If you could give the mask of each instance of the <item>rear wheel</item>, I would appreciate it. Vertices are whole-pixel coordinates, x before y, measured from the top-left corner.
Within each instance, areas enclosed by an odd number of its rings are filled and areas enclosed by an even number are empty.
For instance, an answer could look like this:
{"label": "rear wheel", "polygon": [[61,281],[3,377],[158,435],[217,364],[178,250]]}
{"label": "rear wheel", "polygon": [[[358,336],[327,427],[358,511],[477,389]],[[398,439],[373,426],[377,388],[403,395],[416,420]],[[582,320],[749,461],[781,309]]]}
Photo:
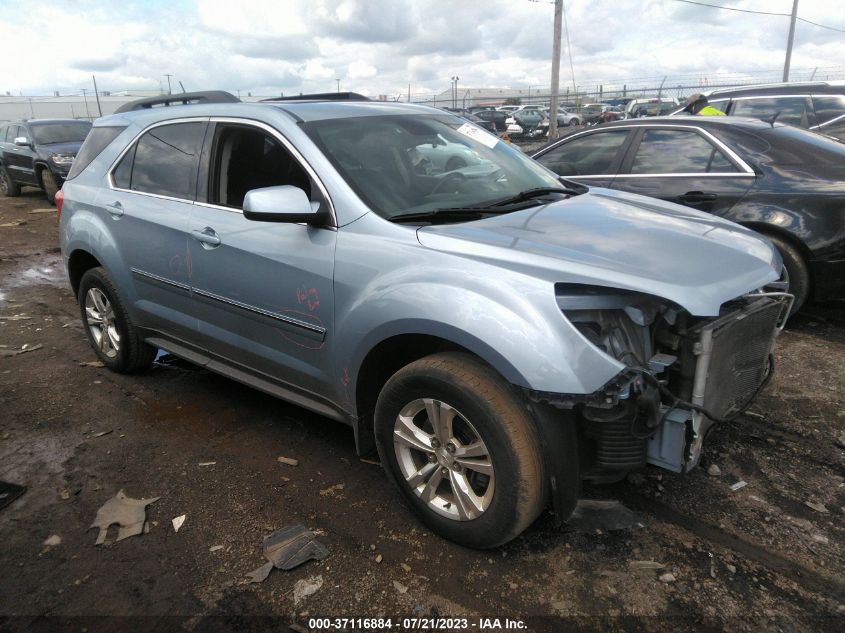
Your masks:
{"label": "rear wheel", "polygon": [[42,184],[47,199],[50,204],[55,204],[55,199],[58,189],[55,178],[49,169],[43,169],[41,175]]}
{"label": "rear wheel", "polygon": [[387,382],[378,399],[375,415],[377,447],[386,471],[420,519],[438,534],[466,546],[480,548],[496,547],[513,539],[535,520],[544,505],[545,495],[542,457],[536,426],[511,386],[491,368],[469,354],[443,353],[421,359],[400,370]]}
{"label": "rear wheel", "polygon": [[21,191],[20,186],[12,180],[5,167],[6,166],[0,166],[0,193],[7,197],[16,197],[20,195]]}
{"label": "rear wheel", "polygon": [[108,368],[119,373],[133,373],[147,368],[152,364],[157,350],[143,342],[138,331],[132,323],[120,299],[114,284],[102,267],[96,267],[85,272],[80,282],[78,298],[82,319],[89,342],[100,360]]}
{"label": "rear wheel", "polygon": [[788,275],[789,291],[795,298],[790,315],[795,314],[808,299],[810,287],[810,276],[809,269],[803,257],[796,247],[782,238],[771,236],[767,236],[780,253]]}

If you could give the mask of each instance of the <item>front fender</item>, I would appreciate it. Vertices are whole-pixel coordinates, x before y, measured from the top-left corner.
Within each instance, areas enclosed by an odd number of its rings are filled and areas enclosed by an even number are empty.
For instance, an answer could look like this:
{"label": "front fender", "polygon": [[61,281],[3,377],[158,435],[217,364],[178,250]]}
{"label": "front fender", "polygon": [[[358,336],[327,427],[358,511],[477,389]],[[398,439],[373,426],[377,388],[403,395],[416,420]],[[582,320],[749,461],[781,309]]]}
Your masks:
{"label": "front fender", "polygon": [[417,267],[408,267],[379,278],[360,294],[361,299],[338,317],[338,369],[351,383],[348,393],[353,398],[360,368],[370,350],[383,341],[404,334],[423,334],[449,341],[477,355],[493,367],[512,384],[538,391],[573,394],[589,394],[600,388],[624,368],[622,364],[603,353],[583,338],[564,316],[556,302],[553,284],[500,269],[474,272],[464,260],[460,268],[438,268],[436,281],[419,278],[432,273],[422,271]]}

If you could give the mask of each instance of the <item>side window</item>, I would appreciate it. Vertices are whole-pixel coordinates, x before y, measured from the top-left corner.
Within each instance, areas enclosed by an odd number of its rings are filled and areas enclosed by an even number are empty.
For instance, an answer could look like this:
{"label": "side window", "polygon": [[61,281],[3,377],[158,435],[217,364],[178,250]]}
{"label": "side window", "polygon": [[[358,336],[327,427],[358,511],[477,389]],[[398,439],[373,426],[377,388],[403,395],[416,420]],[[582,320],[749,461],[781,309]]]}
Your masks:
{"label": "side window", "polygon": [[628,130],[611,130],[590,134],[566,142],[537,158],[539,162],[556,173],[563,176],[594,175],[611,175],[611,170],[628,134]]}
{"label": "side window", "polygon": [[163,125],[152,129],[144,134],[126,156],[115,172],[116,181],[119,171],[122,178],[125,174],[120,171],[129,154],[134,154],[128,188],[132,190],[184,199],[193,200],[195,196],[198,161],[207,125],[204,121]]}
{"label": "side window", "polygon": [[297,160],[274,138],[265,132],[250,126],[218,124],[215,135],[209,191],[209,203],[241,209],[247,192],[266,187],[289,185],[303,189],[311,199],[311,180]]}
{"label": "side window", "polygon": [[724,154],[695,131],[654,129],[645,131],[634,158],[630,173],[635,174],[663,174],[682,173],[737,172],[737,169]]}
{"label": "side window", "polygon": [[130,189],[132,168],[135,152],[137,145],[133,145],[126,153],[112,173],[112,177],[115,187],[122,189]]}
{"label": "side window", "polygon": [[818,126],[821,126],[835,119],[845,115],[845,96],[841,95],[832,95],[828,96],[813,96],[813,102]]}
{"label": "side window", "polygon": [[731,114],[728,111],[730,99],[718,99],[714,100],[709,100],[707,104],[727,114]]}
{"label": "side window", "polygon": [[807,99],[801,95],[794,97],[773,97],[735,100],[731,114],[735,116],[748,117],[760,119],[767,119],[780,111],[777,121],[786,124],[806,128],[810,126],[807,109]]}

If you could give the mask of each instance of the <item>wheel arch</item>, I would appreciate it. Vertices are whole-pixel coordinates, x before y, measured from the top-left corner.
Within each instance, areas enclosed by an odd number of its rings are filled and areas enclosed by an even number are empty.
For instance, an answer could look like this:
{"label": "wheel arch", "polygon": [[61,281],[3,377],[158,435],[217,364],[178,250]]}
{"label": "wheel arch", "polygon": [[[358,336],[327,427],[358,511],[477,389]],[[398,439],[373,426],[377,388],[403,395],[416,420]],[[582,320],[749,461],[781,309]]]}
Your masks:
{"label": "wheel arch", "polygon": [[813,259],[811,251],[803,241],[792,232],[768,223],[749,221],[747,222],[741,222],[742,225],[759,233],[767,237],[774,237],[783,240],[796,249],[803,259],[809,275],[810,286],[809,290],[812,295],[814,284],[813,269],[810,263]]}
{"label": "wheel arch", "polygon": [[83,249],[77,249],[72,251],[68,258],[67,267],[68,274],[75,299],[78,295],[79,287],[82,276],[89,270],[96,267],[102,266],[101,262],[91,253]]}
{"label": "wheel arch", "polygon": [[354,397],[353,406],[355,413],[354,422],[356,445],[359,454],[364,455],[373,453],[375,449],[375,440],[373,424],[373,414],[378,397],[384,385],[398,370],[415,361],[433,354],[446,351],[462,352],[472,355],[491,367],[509,382],[525,382],[517,370],[494,350],[479,341],[475,344],[464,337],[462,343],[457,342],[458,336],[447,336],[416,332],[407,332],[387,336],[371,347],[363,357],[354,373],[354,388],[350,389],[349,396]]}

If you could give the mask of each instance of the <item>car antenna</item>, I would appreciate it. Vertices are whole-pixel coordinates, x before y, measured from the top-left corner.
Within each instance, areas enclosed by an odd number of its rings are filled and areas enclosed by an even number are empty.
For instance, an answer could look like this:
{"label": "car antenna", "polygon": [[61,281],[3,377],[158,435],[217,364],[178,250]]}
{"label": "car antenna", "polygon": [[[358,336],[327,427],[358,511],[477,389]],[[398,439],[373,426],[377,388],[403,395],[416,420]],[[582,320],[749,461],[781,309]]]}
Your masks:
{"label": "car antenna", "polygon": [[778,118],[782,111],[778,111],[775,113],[770,117],[762,120],[768,123],[769,123],[772,128],[774,127],[774,124],[777,118]]}

